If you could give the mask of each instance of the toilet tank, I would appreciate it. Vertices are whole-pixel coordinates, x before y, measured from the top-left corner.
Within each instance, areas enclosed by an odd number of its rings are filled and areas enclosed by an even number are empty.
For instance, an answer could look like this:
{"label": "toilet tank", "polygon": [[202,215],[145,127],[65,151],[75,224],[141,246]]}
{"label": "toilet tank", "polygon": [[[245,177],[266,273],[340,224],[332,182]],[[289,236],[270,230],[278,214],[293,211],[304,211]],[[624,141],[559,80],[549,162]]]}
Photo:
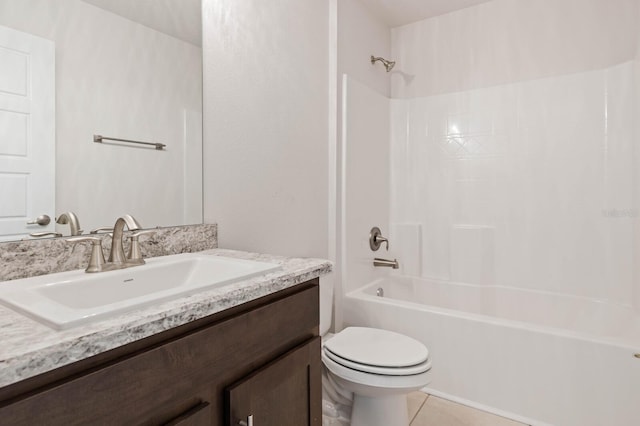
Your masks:
{"label": "toilet tank", "polygon": [[331,327],[332,321],[333,303],[335,275],[331,273],[320,278],[319,293],[320,317],[319,335],[323,336],[328,332]]}

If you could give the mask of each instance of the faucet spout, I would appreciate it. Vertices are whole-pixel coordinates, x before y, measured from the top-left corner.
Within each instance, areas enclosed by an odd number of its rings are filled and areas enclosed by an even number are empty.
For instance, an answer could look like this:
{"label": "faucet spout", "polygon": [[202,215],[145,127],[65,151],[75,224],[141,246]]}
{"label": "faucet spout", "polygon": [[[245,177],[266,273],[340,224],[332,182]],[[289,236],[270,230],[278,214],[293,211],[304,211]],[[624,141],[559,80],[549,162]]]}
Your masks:
{"label": "faucet spout", "polygon": [[80,229],[80,225],[79,220],[77,216],[74,212],[69,211],[62,214],[57,218],[56,223],[61,224],[70,224],[70,236],[77,236],[81,235],[83,231]]}
{"label": "faucet spout", "polygon": [[117,219],[113,231],[112,244],[108,262],[116,265],[124,265],[126,262],[126,258],[124,253],[123,240],[123,236],[124,226],[126,225],[129,230],[133,231],[141,229],[141,226],[133,216],[127,214]]}
{"label": "faucet spout", "polygon": [[399,269],[399,263],[396,259],[392,260],[380,258],[375,258],[372,264],[376,267],[390,267],[393,269]]}

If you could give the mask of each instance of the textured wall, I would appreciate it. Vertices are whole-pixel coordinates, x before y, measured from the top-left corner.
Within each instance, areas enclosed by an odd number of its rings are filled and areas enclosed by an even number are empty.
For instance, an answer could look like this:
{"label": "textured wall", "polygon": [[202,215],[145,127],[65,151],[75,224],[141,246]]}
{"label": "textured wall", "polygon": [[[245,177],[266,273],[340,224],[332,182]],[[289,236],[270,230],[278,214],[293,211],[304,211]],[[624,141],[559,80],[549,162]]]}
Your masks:
{"label": "textured wall", "polygon": [[[344,144],[342,155],[345,163],[343,180],[344,238],[343,291],[347,293],[389,273],[389,268],[373,267],[373,257],[393,258],[394,251],[387,252],[385,246],[374,253],[369,246],[369,234],[372,226],[378,226],[385,237],[389,237],[390,228],[389,223],[389,184],[390,180],[389,167],[389,122],[390,104],[389,99],[354,79],[348,77],[344,79],[345,100],[343,107],[346,126],[344,134]],[[389,245],[394,248],[394,241]]]}
{"label": "textured wall", "polygon": [[603,68],[631,59],[637,47],[637,16],[638,2],[634,0],[535,0],[496,0],[476,6],[392,29],[392,51],[399,63],[399,69],[407,75],[395,74],[392,79],[392,96],[398,98],[412,98],[466,90]]}
{"label": "textured wall", "polygon": [[[379,63],[374,66],[370,62],[370,55],[385,57],[390,60],[390,30],[379,18],[372,14],[368,7],[359,0],[333,0],[335,7],[336,48],[334,53],[336,62],[336,97],[335,101],[336,127],[336,138],[335,172],[337,184],[335,188],[337,230],[336,235],[338,261],[334,270],[339,285],[335,294],[336,313],[335,318],[335,327],[340,330],[342,322],[342,310],[341,306],[343,292],[362,280],[351,281],[354,276],[346,270],[353,267],[361,272],[370,266],[364,257],[357,266],[349,263],[357,253],[362,254],[361,250],[354,250],[354,241],[347,235],[351,232],[359,234],[361,229],[352,230],[348,225],[342,223],[343,217],[343,184],[346,177],[345,170],[342,166],[346,160],[343,156],[348,149],[353,148],[352,154],[365,150],[368,143],[367,139],[350,138],[350,147],[346,146],[347,141],[342,139],[348,130],[345,126],[343,110],[344,104],[343,81],[345,74],[365,93],[373,91],[370,96],[375,97],[376,92],[384,96],[390,96],[390,76]],[[371,184],[362,180],[358,185],[350,181],[352,191],[357,191],[359,184],[365,192]],[[377,220],[384,229],[388,228],[386,220],[381,221]],[[356,102],[360,99],[353,98],[350,102]]]}
{"label": "textured wall", "polygon": [[265,2],[245,0],[204,0],[204,205],[205,221],[220,224],[220,245],[224,247],[287,255],[327,257],[328,213],[328,3],[323,1],[280,0]]}
{"label": "textured wall", "polygon": [[337,4],[338,24],[338,73],[340,78],[344,73],[356,79],[372,89],[384,95],[389,96],[391,87],[390,78],[391,74],[387,73],[382,63],[371,64],[370,55],[379,56],[391,60],[391,46],[390,29],[383,23],[359,0],[339,0]]}

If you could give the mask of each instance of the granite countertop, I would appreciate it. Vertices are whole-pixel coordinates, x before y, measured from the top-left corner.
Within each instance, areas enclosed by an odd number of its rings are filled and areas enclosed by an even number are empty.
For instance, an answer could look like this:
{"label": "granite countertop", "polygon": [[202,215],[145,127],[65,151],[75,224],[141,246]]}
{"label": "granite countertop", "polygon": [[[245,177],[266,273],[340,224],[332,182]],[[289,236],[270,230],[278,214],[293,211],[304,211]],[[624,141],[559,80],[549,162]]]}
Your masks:
{"label": "granite countertop", "polygon": [[329,261],[319,259],[291,258],[221,249],[214,249],[200,252],[204,254],[276,263],[282,265],[279,270],[221,287],[129,312],[107,319],[61,331],[57,331],[0,305],[0,334],[2,341],[0,348],[0,388],[28,378],[144,338],[207,316],[329,273],[332,266]]}

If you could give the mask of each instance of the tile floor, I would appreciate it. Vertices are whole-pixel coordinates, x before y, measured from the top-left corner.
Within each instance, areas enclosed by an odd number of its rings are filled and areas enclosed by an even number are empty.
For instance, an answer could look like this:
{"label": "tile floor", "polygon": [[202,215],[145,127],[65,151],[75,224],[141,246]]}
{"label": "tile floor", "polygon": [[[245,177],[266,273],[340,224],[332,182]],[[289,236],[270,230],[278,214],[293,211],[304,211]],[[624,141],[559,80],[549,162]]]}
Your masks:
{"label": "tile floor", "polygon": [[412,392],[408,398],[408,403],[410,426],[527,426],[522,423],[472,408],[420,392]]}

